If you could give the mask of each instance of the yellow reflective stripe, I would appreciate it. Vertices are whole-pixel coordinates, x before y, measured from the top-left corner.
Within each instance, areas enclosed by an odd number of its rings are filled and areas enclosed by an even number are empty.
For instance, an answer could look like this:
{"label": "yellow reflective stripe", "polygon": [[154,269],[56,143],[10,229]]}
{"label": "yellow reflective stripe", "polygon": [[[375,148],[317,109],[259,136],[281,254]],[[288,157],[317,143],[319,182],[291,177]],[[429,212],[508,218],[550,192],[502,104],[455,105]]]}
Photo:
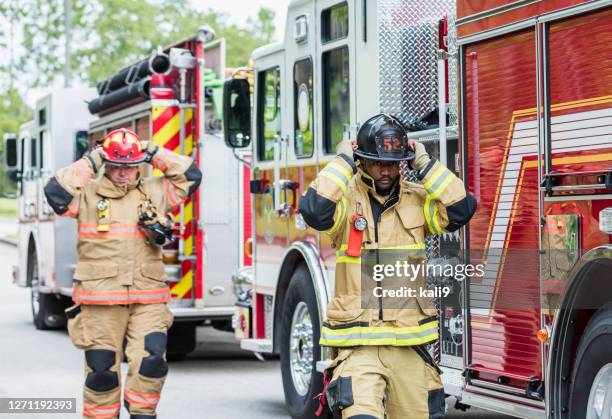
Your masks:
{"label": "yellow reflective stripe", "polygon": [[321,330],[321,335],[320,344],[327,346],[346,346],[369,345],[379,345],[383,344],[390,345],[404,346],[421,344],[429,342],[438,338],[438,321],[435,320],[421,325],[406,328],[366,326],[357,326],[339,329],[332,329],[324,325]]}
{"label": "yellow reflective stripe", "polygon": [[440,165],[439,165],[436,170],[432,173],[431,177],[422,185],[429,191],[431,188],[445,172],[447,170],[444,166]]}
{"label": "yellow reflective stripe", "polygon": [[424,213],[428,229],[431,234],[444,233],[447,231],[439,225],[439,221],[437,204],[432,198],[430,194],[426,198],[424,208]]}
{"label": "yellow reflective stripe", "polygon": [[336,263],[341,263],[356,264],[360,264],[361,262],[361,258],[359,257],[341,256],[337,256],[336,261]]}
{"label": "yellow reflective stripe", "polygon": [[331,340],[324,338],[320,338],[320,345],[324,346],[339,347],[368,346],[366,345],[375,346],[379,345],[400,346],[412,346],[424,344],[434,341],[438,339],[438,333],[433,333],[423,337],[408,339],[382,338],[380,339],[349,339],[341,341]]}
{"label": "yellow reflective stripe", "polygon": [[335,183],[340,187],[343,192],[346,192],[347,186],[348,181],[346,181],[340,178],[337,174],[333,173],[330,171],[325,171],[325,170],[320,173],[320,176],[324,177],[334,182]]}
{"label": "yellow reflective stripe", "polygon": [[452,172],[445,167],[440,165],[435,171],[429,179],[424,184],[425,189],[432,199],[436,199],[445,189],[452,180],[453,176]]}
{"label": "yellow reflective stripe", "polygon": [[426,223],[430,234],[435,234],[435,232],[433,228],[433,224],[434,208],[435,204],[432,203],[431,198],[429,195],[426,198],[424,208],[424,214],[426,219]]}
{"label": "yellow reflective stripe", "polygon": [[[341,244],[339,249],[336,252],[336,263],[361,263],[361,257],[356,257],[346,256],[345,252],[348,248],[348,244]],[[425,243],[415,243],[411,244],[404,245],[382,246],[377,249],[379,250],[425,250],[426,248]],[[362,250],[378,250],[376,249],[368,249],[362,248]]]}
{"label": "yellow reflective stripe", "polygon": [[346,213],[346,208],[347,202],[346,198],[343,197],[338,204],[337,208],[336,215],[333,226],[332,227],[329,231],[331,233],[335,233],[344,221]]}
{"label": "yellow reflective stripe", "polygon": [[[367,334],[372,334],[391,333],[397,335],[401,335],[419,333],[438,326],[438,320],[433,320],[419,325],[408,327],[376,326],[356,326],[337,329],[330,328],[325,325],[321,327],[326,330],[326,334],[338,336],[356,334],[354,333]],[[405,309],[406,311],[413,310],[417,311],[419,309]]]}
{"label": "yellow reflective stripe", "polygon": [[347,246],[343,244],[344,248],[343,250],[341,245],[341,249],[336,251],[336,263],[347,263],[360,264],[361,262],[361,257],[357,256],[358,257],[348,256],[345,253]]}
{"label": "yellow reflective stripe", "polygon": [[323,169],[324,171],[329,168],[334,169],[339,172],[343,174],[347,181],[351,179],[353,175],[352,171],[348,170],[347,168],[340,164],[334,161],[332,161]]}
{"label": "yellow reflective stripe", "polygon": [[448,185],[453,179],[452,173],[447,169],[446,172],[445,177],[440,183],[438,186],[436,186],[434,191],[432,191],[431,195],[433,199],[438,198],[441,193],[445,190]]}
{"label": "yellow reflective stripe", "polygon": [[336,251],[336,263],[345,263],[360,264],[361,262],[361,257],[356,257],[348,256],[344,253],[348,248],[348,244],[341,244],[340,248]]}
{"label": "yellow reflective stripe", "polygon": [[433,228],[436,233],[446,233],[446,230],[440,226],[439,221],[439,213],[437,205],[435,205],[434,208],[433,224]]}
{"label": "yellow reflective stripe", "polygon": [[422,249],[426,249],[426,247],[425,243],[415,243],[413,244],[404,245],[392,246],[382,246],[378,248],[381,250],[401,250]]}
{"label": "yellow reflective stripe", "polygon": [[[426,247],[425,243],[412,243],[414,244],[401,245],[381,246],[377,249],[382,250],[398,250],[421,249],[425,249]],[[339,251],[345,250],[348,248],[348,244],[341,244]],[[363,249],[366,250],[377,250],[375,249]]]}

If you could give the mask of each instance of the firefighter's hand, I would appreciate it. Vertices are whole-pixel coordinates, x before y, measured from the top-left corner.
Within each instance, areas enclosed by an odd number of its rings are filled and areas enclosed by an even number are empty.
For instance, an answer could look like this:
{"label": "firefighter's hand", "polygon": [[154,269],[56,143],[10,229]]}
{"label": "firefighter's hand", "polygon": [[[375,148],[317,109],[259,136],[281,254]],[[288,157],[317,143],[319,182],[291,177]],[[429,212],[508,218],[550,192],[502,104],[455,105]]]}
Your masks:
{"label": "firefighter's hand", "polygon": [[357,145],[356,140],[352,139],[350,140],[344,140],[339,143],[336,148],[336,153],[339,154],[344,154],[349,157],[353,158],[353,152],[357,147]]}
{"label": "firefighter's hand", "polygon": [[147,163],[151,163],[153,159],[154,156],[158,150],[159,146],[155,144],[151,141],[142,141],[143,151],[144,149],[146,154],[145,161]]}
{"label": "firefighter's hand", "polygon": [[430,160],[430,157],[425,148],[423,144],[412,139],[408,143],[411,149],[415,152],[415,157],[410,163],[413,169],[419,171],[426,167]]}
{"label": "firefighter's hand", "polygon": [[94,170],[95,171],[99,170],[102,166],[104,163],[106,159],[106,155],[102,149],[102,147],[97,147],[93,149],[92,149],[88,156],[90,161],[91,162],[95,165]]}

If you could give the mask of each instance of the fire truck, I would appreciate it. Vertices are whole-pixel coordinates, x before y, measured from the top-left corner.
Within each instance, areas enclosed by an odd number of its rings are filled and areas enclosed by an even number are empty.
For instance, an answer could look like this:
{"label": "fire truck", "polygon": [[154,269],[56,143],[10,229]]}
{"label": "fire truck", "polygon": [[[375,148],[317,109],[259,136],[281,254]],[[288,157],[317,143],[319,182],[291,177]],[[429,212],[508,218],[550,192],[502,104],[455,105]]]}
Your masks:
{"label": "fire truck", "polygon": [[[36,327],[40,329],[59,326],[65,321],[62,310],[69,301],[76,258],[76,226],[74,220],[55,216],[45,201],[42,189],[53,172],[79,158],[109,132],[122,127],[131,129],[142,138],[179,153],[191,156],[198,164],[203,174],[202,186],[174,212],[174,240],[163,248],[163,260],[173,299],[170,305],[176,320],[169,331],[168,358],[180,359],[196,347],[196,326],[202,323],[229,332],[233,310],[232,274],[249,261],[242,248],[244,225],[250,225],[248,206],[242,205],[245,181],[249,176],[240,160],[244,159],[225,147],[220,131],[222,116],[222,81],[225,71],[225,44],[223,39],[213,40],[212,30],[203,27],[194,36],[153,52],[147,57],[119,71],[97,85],[97,89],[65,89],[54,92],[48,101],[39,102],[35,112],[37,119],[23,127],[17,144],[7,148],[20,150],[21,166],[16,169],[26,168],[21,180],[19,240],[19,262],[14,275],[19,285],[32,287],[32,311]],[[151,175],[152,168],[143,166],[143,175]]]}
{"label": "fire truck", "polygon": [[[612,275],[612,68],[610,64],[612,8],[610,1],[449,1],[378,0],[374,1],[296,0],[289,3],[284,41],[257,49],[252,53],[254,89],[242,77],[232,77],[224,85],[224,136],[229,147],[252,149],[250,189],[253,209],[252,264],[233,275],[237,300],[233,326],[242,348],[261,354],[279,354],[286,403],[293,418],[312,418],[323,386],[321,371],[331,357],[330,350],[319,346],[320,327],[334,289],[335,252],[327,236],[307,227],[296,206],[301,194],[334,154],[337,142],[355,136],[359,124],[378,112],[394,113],[411,129],[409,136],[424,143],[429,152],[462,177],[468,190],[477,198],[479,207],[472,221],[457,234],[432,235],[427,242],[428,263],[484,264],[484,275],[464,281],[452,276],[428,276],[429,285],[443,284],[454,290],[448,297],[435,299],[439,320],[439,340],[429,348],[441,368],[446,393],[457,398],[456,408],[478,407],[525,418],[610,418],[612,399]],[[401,175],[411,179],[414,174],[404,169]]]}

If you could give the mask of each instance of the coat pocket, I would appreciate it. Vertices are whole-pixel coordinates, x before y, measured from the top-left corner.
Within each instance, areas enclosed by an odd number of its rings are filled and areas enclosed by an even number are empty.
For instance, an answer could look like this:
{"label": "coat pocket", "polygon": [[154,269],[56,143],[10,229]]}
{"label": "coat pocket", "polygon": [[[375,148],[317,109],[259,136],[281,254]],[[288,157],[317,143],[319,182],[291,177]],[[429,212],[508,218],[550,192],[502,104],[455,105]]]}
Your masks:
{"label": "coat pocket", "polygon": [[75,271],[74,278],[81,281],[103,279],[116,277],[118,273],[118,266],[116,263],[104,262],[78,262]]}
{"label": "coat pocket", "polygon": [[365,309],[361,307],[361,296],[354,296],[340,295],[333,298],[333,299],[328,306],[327,315],[327,321],[331,323],[336,322],[347,322],[357,320],[365,320],[362,319]]}
{"label": "coat pocket", "polygon": [[142,276],[153,280],[161,282],[165,282],[167,277],[164,266],[163,262],[154,261],[156,262],[143,263],[141,266],[141,272]]}
{"label": "coat pocket", "polygon": [[89,341],[86,334],[86,330],[83,317],[84,315],[81,304],[76,304],[65,310],[65,312],[67,319],[67,328],[71,341],[76,348],[81,349],[86,349],[89,345]]}
{"label": "coat pocket", "polygon": [[402,233],[403,238],[398,238],[398,242],[405,243],[409,242],[410,238],[412,239],[413,243],[422,243],[424,242],[426,223],[423,207],[414,205],[407,205],[396,209],[400,221],[400,225],[397,231]]}

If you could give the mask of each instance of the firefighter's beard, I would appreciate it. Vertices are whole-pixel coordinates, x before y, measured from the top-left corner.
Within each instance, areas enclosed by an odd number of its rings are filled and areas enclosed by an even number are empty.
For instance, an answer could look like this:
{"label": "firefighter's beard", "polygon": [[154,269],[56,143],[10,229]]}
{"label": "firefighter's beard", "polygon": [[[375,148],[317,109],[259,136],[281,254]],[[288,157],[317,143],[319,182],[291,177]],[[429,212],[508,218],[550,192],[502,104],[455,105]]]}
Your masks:
{"label": "firefighter's beard", "polygon": [[394,177],[387,176],[383,176],[374,179],[375,187],[377,193],[382,196],[386,196],[390,193],[397,183],[399,178],[399,175]]}

